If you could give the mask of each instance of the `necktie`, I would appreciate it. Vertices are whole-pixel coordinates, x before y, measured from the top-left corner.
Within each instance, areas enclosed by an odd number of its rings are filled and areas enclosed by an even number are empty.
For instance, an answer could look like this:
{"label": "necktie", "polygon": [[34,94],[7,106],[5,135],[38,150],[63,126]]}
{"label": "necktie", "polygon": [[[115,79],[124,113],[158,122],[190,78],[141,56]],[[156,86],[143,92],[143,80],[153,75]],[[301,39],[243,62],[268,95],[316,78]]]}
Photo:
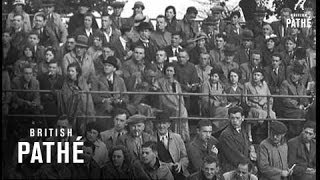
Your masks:
{"label": "necktie", "polygon": [[275,75],[277,76],[278,74],[277,69],[275,69],[273,70]]}

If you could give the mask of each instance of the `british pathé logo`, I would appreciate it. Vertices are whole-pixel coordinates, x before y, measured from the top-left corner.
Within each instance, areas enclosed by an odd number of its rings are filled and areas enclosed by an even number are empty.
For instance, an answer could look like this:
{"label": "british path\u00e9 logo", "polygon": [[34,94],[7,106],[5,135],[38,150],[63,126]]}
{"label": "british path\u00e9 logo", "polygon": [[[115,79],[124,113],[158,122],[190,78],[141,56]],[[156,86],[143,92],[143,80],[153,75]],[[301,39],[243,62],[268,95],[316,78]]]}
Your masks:
{"label": "british path\u00e9 logo", "polygon": [[289,18],[286,20],[287,28],[289,27],[290,28],[311,28],[312,26],[312,20],[308,14],[304,14],[292,13],[291,16],[291,18]]}

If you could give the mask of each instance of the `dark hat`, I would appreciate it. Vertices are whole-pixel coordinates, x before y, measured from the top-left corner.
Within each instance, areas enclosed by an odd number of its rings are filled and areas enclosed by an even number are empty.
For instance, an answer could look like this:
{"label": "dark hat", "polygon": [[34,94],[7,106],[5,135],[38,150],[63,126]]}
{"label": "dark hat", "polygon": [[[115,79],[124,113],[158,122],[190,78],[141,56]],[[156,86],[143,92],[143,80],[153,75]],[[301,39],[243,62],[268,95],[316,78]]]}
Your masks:
{"label": "dark hat", "polygon": [[125,6],[125,2],[115,1],[110,5],[114,8],[121,8]]}
{"label": "dark hat", "polygon": [[218,74],[219,76],[219,77],[224,74],[221,68],[217,67],[213,67],[215,68],[212,68],[209,74],[210,76],[214,74]]}
{"label": "dark hat", "polygon": [[79,6],[89,7],[90,9],[91,5],[91,4],[89,0],[80,0]]}
{"label": "dark hat", "polygon": [[300,75],[304,74],[304,66],[298,62],[296,60],[293,65],[293,67],[292,72],[296,74],[300,74]]}
{"label": "dark hat", "polygon": [[146,116],[140,114],[136,114],[134,115],[129,117],[127,123],[129,126],[130,124],[133,125],[131,124],[144,123],[146,120]]}
{"label": "dark hat", "polygon": [[220,12],[224,11],[224,8],[222,6],[218,5],[213,7],[210,9],[212,12]]}
{"label": "dark hat", "polygon": [[233,11],[230,16],[230,17],[237,16],[238,16],[240,19],[241,15],[240,11]]}
{"label": "dark hat", "polygon": [[259,7],[257,7],[255,13],[254,11],[254,15],[259,16],[266,16],[266,12],[265,8]]}
{"label": "dark hat", "polygon": [[88,45],[88,38],[84,35],[78,35],[76,39],[76,46],[86,47],[87,49]]}
{"label": "dark hat", "polygon": [[117,70],[118,68],[117,60],[114,56],[110,56],[106,59],[102,60],[103,65],[104,64],[107,63],[113,65]]}
{"label": "dark hat", "polygon": [[252,71],[252,75],[253,74],[257,72],[260,72],[264,77],[264,70],[261,68],[256,68]]}
{"label": "dark hat", "polygon": [[142,7],[142,10],[146,9],[145,8],[144,3],[140,1],[138,1],[134,3],[134,7],[131,9],[135,9],[137,7]]}
{"label": "dark hat", "polygon": [[142,31],[146,29],[150,29],[148,30],[153,31],[153,29],[151,25],[149,23],[145,22],[141,22],[137,27],[138,32]]}
{"label": "dark hat", "polygon": [[208,16],[203,22],[202,24],[205,25],[217,25],[219,22],[219,18],[214,16]]}
{"label": "dark hat", "polygon": [[233,44],[227,44],[225,45],[224,54],[227,56],[233,56],[235,54],[236,48]]}
{"label": "dark hat", "polygon": [[287,132],[287,128],[285,124],[281,122],[276,120],[277,121],[272,121],[270,124],[270,128],[274,134],[278,135],[279,134],[285,134]]}
{"label": "dark hat", "polygon": [[242,33],[242,40],[252,40],[254,36],[252,31],[250,30],[244,30]]}
{"label": "dark hat", "polygon": [[306,49],[304,48],[298,47],[300,48],[297,48],[294,52],[294,57],[297,59],[305,59],[306,57]]}
{"label": "dark hat", "polygon": [[89,122],[86,126],[86,131],[89,131],[93,129],[98,131],[100,134],[101,130],[101,129],[97,122]]}
{"label": "dark hat", "polygon": [[53,0],[43,0],[42,3],[43,8],[44,7],[48,7],[55,6],[55,1]]}
{"label": "dark hat", "polygon": [[155,117],[156,121],[154,122],[159,122],[157,123],[164,122],[171,122],[169,113],[166,111],[160,111],[162,112],[158,112],[156,115],[156,119]]}
{"label": "dark hat", "polygon": [[206,126],[212,126],[212,122],[210,120],[206,119],[203,119],[199,121],[197,127],[198,128],[200,128]]}

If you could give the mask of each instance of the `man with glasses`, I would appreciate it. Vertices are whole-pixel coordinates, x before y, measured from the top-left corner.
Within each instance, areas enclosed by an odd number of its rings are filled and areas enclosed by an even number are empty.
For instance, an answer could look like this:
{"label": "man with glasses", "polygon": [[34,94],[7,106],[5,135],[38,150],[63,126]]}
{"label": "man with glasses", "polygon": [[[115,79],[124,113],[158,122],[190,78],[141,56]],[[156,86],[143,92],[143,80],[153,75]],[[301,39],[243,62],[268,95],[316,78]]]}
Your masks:
{"label": "man with glasses", "polygon": [[294,166],[292,165],[296,164],[295,168],[293,168],[293,172],[292,175],[294,180],[315,180],[316,178],[316,138],[315,140],[316,134],[316,122],[312,121],[307,121],[304,125],[302,131],[300,135],[293,138],[288,141],[288,160],[289,166]]}

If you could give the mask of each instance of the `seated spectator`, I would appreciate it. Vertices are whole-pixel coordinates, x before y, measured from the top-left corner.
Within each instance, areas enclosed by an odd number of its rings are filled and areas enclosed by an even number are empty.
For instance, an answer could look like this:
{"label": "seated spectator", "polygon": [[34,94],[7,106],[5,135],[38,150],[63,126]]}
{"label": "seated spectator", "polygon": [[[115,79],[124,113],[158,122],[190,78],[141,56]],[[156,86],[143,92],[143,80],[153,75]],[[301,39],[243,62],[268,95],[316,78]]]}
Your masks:
{"label": "seated spectator", "polygon": [[291,167],[295,164],[296,165],[293,169],[292,175],[295,180],[315,180],[316,178],[316,138],[315,140],[316,134],[316,123],[311,121],[308,121],[304,123],[302,133],[301,131],[300,135],[293,138],[288,141],[288,163],[289,167]]}
{"label": "seated spectator", "polygon": [[262,141],[259,146],[259,150],[258,161],[257,159],[261,179],[269,179],[272,177],[278,179],[286,179],[292,174],[292,170],[288,165],[288,147],[285,141],[284,137],[287,131],[287,127],[283,123],[279,121],[272,121],[270,125],[270,133],[269,137]]}
{"label": "seated spectator", "polygon": [[215,36],[215,40],[216,44],[215,46],[211,51],[210,49],[211,60],[210,65],[212,66],[216,66],[214,65],[218,64],[224,60],[225,58],[224,49],[225,51],[226,39],[227,37],[223,34],[218,34]]}
{"label": "seated spectator", "polygon": [[[269,103],[267,97],[258,97],[248,96],[250,97],[246,97],[246,102],[249,108],[248,117],[249,118],[255,118],[264,119],[268,117],[274,119],[276,118],[275,114],[276,113],[272,111],[273,103],[273,97],[269,98]],[[245,94],[260,95],[266,96],[267,95],[271,95],[268,85],[264,79],[264,73],[263,69],[255,69],[253,72],[253,76],[252,80],[244,84],[245,90]],[[254,144],[259,144],[267,135],[267,122],[266,122],[262,120],[257,121],[259,122],[254,121],[248,122],[248,128],[249,138],[251,142],[252,140]],[[251,132],[251,125],[253,126]]]}
{"label": "seated spectator", "polygon": [[213,156],[217,157],[218,155],[218,140],[214,137],[212,135],[213,130],[212,127],[212,122],[208,120],[200,120],[197,127],[197,134],[195,138],[187,145],[187,151],[188,157],[190,161],[189,166],[190,173],[197,172],[201,166],[204,162],[203,161],[206,156]]}
{"label": "seated spectator", "polygon": [[245,161],[250,162],[250,160],[255,161],[257,157],[255,149],[251,144],[248,137],[247,131],[244,125],[242,125],[243,121],[244,121],[243,110],[241,107],[231,107],[228,111],[230,123],[227,128],[223,130],[219,138],[220,156],[220,160],[223,173],[236,169],[240,161]]}
{"label": "seated spectator", "polygon": [[99,34],[95,34],[92,36],[93,40],[92,46],[91,46],[88,48],[86,53],[91,56],[91,57],[94,63],[95,61],[96,63],[96,59],[102,54],[103,44],[103,38],[104,38],[102,34],[101,33]]}
{"label": "seated spectator", "polygon": [[104,37],[102,40],[103,40],[103,44],[110,43],[111,43],[115,42],[116,38],[117,40],[121,34],[120,33],[119,29],[114,28],[113,26],[113,22],[111,16],[106,13],[103,13],[101,16],[101,26],[100,30],[102,33]]}
{"label": "seated spectator", "polygon": [[[236,49],[235,49],[234,45],[230,44],[228,44],[225,46],[224,53],[225,57],[221,62],[217,63],[217,66],[221,66],[220,67],[222,70],[225,78],[226,77],[227,77],[230,70],[233,69],[237,69],[239,68],[239,64],[234,61],[235,59],[235,53]],[[220,80],[224,81],[223,79]]]}
{"label": "seated spectator", "polygon": [[[98,76],[104,73],[104,68],[103,61],[105,61],[111,56],[115,57],[116,50],[114,46],[110,44],[109,44],[102,46],[101,50],[98,51],[102,51],[100,55],[97,58],[93,59],[94,67],[96,72],[96,76]],[[116,58],[117,64],[118,69],[114,72],[118,75],[122,75],[122,71],[120,69],[122,68],[122,64],[120,59]]]}
{"label": "seated spectator", "polygon": [[21,51],[25,44],[25,38],[26,40],[28,33],[23,30],[24,20],[23,15],[19,14],[15,14],[13,17],[12,24],[12,28],[11,26],[10,33],[12,38],[11,43],[11,45],[20,51]]}
{"label": "seated spectator", "polygon": [[252,80],[252,72],[255,71],[253,70],[258,68],[263,69],[261,62],[262,60],[262,55],[260,50],[252,50],[250,54],[251,58],[250,58],[249,62],[244,63],[240,65],[240,70],[242,74],[241,76],[242,76],[241,82],[244,83],[248,82]]}
{"label": "seated spectator", "polygon": [[297,47],[299,47],[306,48],[306,44],[305,40],[306,41],[304,36],[301,31],[301,28],[295,27],[291,27],[287,29],[288,33],[288,36],[291,36],[294,40],[296,43]]}
{"label": "seated spectator", "polygon": [[[264,41],[266,45],[262,48],[262,62],[261,62],[263,67],[266,67],[271,65],[272,63],[272,54],[280,52],[279,45],[279,37],[276,37],[278,36],[272,34]],[[283,61],[282,65],[285,66],[284,62]],[[282,55],[281,54],[281,59],[283,59]]]}
{"label": "seated spectator", "polygon": [[[238,81],[241,79],[241,74],[240,70],[236,69],[233,69],[229,71],[228,79],[229,81],[228,85],[226,85],[225,92],[227,94],[244,94],[244,85]],[[248,111],[248,108],[246,103],[244,97],[240,96],[227,96],[228,106],[228,107],[241,106],[244,110],[244,112]]]}
{"label": "seated spectator", "polygon": [[[241,16],[240,11],[233,11],[230,16],[231,20],[231,23],[227,25],[226,26],[224,31],[225,31],[227,36],[229,39],[229,41],[237,46],[241,45],[240,44],[241,35],[243,39],[244,38],[244,34],[242,34],[244,30],[242,28],[240,24],[240,18]],[[253,34],[251,30],[252,36],[251,38],[253,38]],[[241,60],[240,64],[243,63]]]}
{"label": "seated spectator", "polygon": [[177,32],[176,31],[177,22],[178,22],[176,18],[176,10],[174,6],[167,6],[165,10],[165,18],[167,19],[165,19],[167,23],[166,30],[171,33]]}
{"label": "seated spectator", "polygon": [[108,151],[105,144],[101,141],[100,130],[101,129],[99,125],[95,122],[91,122],[86,125],[86,134],[84,139],[83,140],[84,142],[88,141],[94,144],[95,146],[95,150],[93,151],[93,155],[92,157],[93,159],[99,166],[101,168],[103,167],[105,163],[109,161],[108,156]]}
{"label": "seated spectator", "polygon": [[165,47],[165,50],[167,54],[169,64],[170,63],[179,61],[177,57],[178,55],[183,49],[180,44],[182,43],[182,34],[177,32],[174,32],[173,34],[172,32],[171,43],[170,45]]}
{"label": "seated spectator", "polygon": [[125,146],[119,145],[117,145],[112,147],[108,155],[110,160],[101,170],[102,172],[102,179],[132,179],[133,177],[133,168],[132,168],[129,154]]}
{"label": "seated spectator", "polygon": [[[96,91],[100,91],[113,92],[113,91],[120,92],[127,92],[126,86],[123,79],[114,72],[118,69],[116,58],[113,56],[109,56],[107,59],[102,61],[104,68],[104,73],[99,75],[96,81],[92,85],[92,90]],[[128,98],[126,95],[122,96],[119,94],[112,94],[108,93],[104,94],[101,93],[92,95],[93,101],[95,105],[96,114],[100,116],[105,116],[111,114],[112,110],[114,109],[115,105],[122,103],[128,103]],[[112,128],[112,121],[108,121],[104,118],[99,118],[97,120],[102,130],[106,130]]]}
{"label": "seated spectator", "polygon": [[125,134],[121,136],[117,139],[117,145],[122,145],[126,147],[129,153],[131,161],[133,162],[138,159],[142,158],[141,156],[142,148],[143,150],[142,144],[149,141],[156,141],[156,138],[144,132],[145,126],[146,117],[142,115],[137,114],[130,117],[129,118],[127,122],[129,129],[129,133]]}
{"label": "seated spectator", "polygon": [[163,111],[156,114],[156,119],[155,124],[157,131],[156,135],[157,139],[157,147],[158,157],[160,161],[165,163],[169,168],[175,179],[183,179],[189,176],[189,173],[187,169],[189,162],[185,145],[180,135],[176,133],[169,131],[169,129],[171,124],[170,115],[166,112]]}
{"label": "seated spectator", "polygon": [[107,149],[111,149],[111,147],[115,146],[117,141],[120,136],[126,134],[127,132],[127,119],[129,115],[128,111],[124,109],[118,108],[113,110],[113,116],[112,114],[113,120],[113,124],[114,124],[113,128],[107,130],[100,133],[101,139],[106,145]]}
{"label": "seated spectator", "polygon": [[196,44],[196,46],[191,49],[188,53],[190,56],[190,63],[191,61],[194,65],[198,65],[200,61],[199,61],[201,52],[202,53],[208,53],[209,51],[207,47],[207,42],[208,36],[203,32],[199,32],[194,39],[192,39]]}
{"label": "seated spectator", "polygon": [[[213,68],[210,73],[209,75],[210,77],[208,81],[204,82],[204,83],[201,88],[201,92],[209,95],[207,96],[201,96],[201,102],[202,106],[203,114],[211,117],[220,118],[226,118],[227,114],[228,108],[226,107],[227,103],[226,97],[216,96],[214,95],[217,94],[225,94],[224,89],[224,85],[221,81],[223,74],[222,70],[218,68]],[[226,120],[223,120],[219,121],[213,122],[217,129],[219,131],[226,127],[228,123],[228,121]]]}
{"label": "seated spectator", "polygon": [[241,44],[236,53],[234,60],[234,62],[238,63],[240,65],[247,62],[250,62],[251,52],[254,47],[253,38],[253,34],[251,30],[244,30],[241,35]]}
{"label": "seated spectator", "polygon": [[205,179],[212,180],[216,179],[217,180],[221,179],[221,176],[219,172],[219,163],[218,159],[214,156],[213,156],[208,155],[203,157],[202,161],[200,170],[190,175],[187,179],[190,180],[196,180]]}
{"label": "seated spectator", "polygon": [[[39,69],[37,75],[38,73],[38,77],[40,75],[49,73],[49,68],[50,68],[49,66],[50,62],[56,61],[57,63],[56,55],[56,51],[52,48],[47,48],[45,51],[45,57],[44,61],[41,61],[38,66]],[[62,71],[60,67],[58,65],[56,68],[58,74],[61,75],[62,75]]]}
{"label": "seated spectator", "polygon": [[284,44],[285,50],[282,51],[281,54],[283,58],[283,65],[284,63],[285,67],[287,67],[292,64],[293,64],[294,58],[294,51],[296,47],[296,41],[293,39],[294,38],[289,36],[289,37],[284,38]]}
{"label": "seated spectator", "polygon": [[169,63],[167,61],[167,54],[165,50],[163,49],[159,49],[158,51],[157,49],[156,56],[156,61],[155,59],[154,63],[150,64],[148,68],[154,70],[156,73],[156,79],[160,78],[164,76],[164,68],[165,64]]}
{"label": "seated spectator", "polygon": [[28,44],[23,48],[22,53],[23,53],[21,58],[17,61],[15,62],[13,70],[14,72],[14,77],[19,77],[23,74],[23,70],[24,66],[29,65],[30,65],[33,70],[32,72],[34,77],[36,77],[38,73],[38,66],[36,61],[34,57],[34,52],[32,46],[29,44]]}
{"label": "seated spectator", "polygon": [[29,32],[31,30],[31,26],[29,14],[25,12],[24,8],[26,4],[25,1],[26,0],[14,0],[12,6],[13,4],[14,8],[8,15],[6,19],[6,29],[10,29],[13,25],[12,25],[14,20],[14,16],[17,14],[21,14],[23,18],[23,31],[25,32]]}
{"label": "seated spectator", "polygon": [[211,71],[212,67],[211,65],[210,67],[210,55],[206,52],[202,53],[200,53],[200,60],[199,58],[200,63],[197,65],[195,65],[195,67],[197,71],[198,77],[200,78],[200,82],[201,84],[209,80],[209,75]]}
{"label": "seated spectator", "polygon": [[[306,95],[306,91],[305,87],[301,84],[300,80],[303,73],[303,66],[300,64],[296,63],[293,67],[292,72],[287,79],[282,82],[280,89],[280,94],[283,95]],[[287,97],[288,98],[283,98],[281,106],[279,108],[279,116],[285,118],[304,118],[305,116],[305,108],[308,104],[308,100],[307,98],[303,98]],[[290,121],[292,122],[288,122],[288,129],[289,127],[288,137],[292,138],[293,137],[298,135],[301,131],[301,122],[299,121]]]}
{"label": "seated spectator", "polygon": [[[86,119],[78,117],[76,116],[85,116],[83,115],[93,116],[95,115],[95,111],[93,103],[91,94],[87,94],[83,93],[79,94],[78,91],[89,91],[88,84],[82,76],[82,72],[81,68],[78,63],[75,62],[68,65],[67,70],[67,75],[65,79],[59,96],[61,99],[61,112],[68,115],[72,124],[73,130],[83,135],[85,132],[84,125]],[[95,118],[87,118],[88,122],[95,121]]]}
{"label": "seated spectator", "polygon": [[141,153],[141,158],[138,159],[134,161],[133,165],[134,173],[134,178],[137,179],[160,179],[173,180],[174,178],[170,170],[166,164],[160,161],[158,157],[157,156],[158,153],[157,146],[156,142],[148,141],[144,143],[143,142]]}
{"label": "seated spectator", "polygon": [[96,162],[94,158],[97,146],[92,142],[90,141],[85,141],[83,146],[82,148],[83,152],[82,157],[84,161],[84,163],[75,163],[71,165],[72,179],[98,179],[100,178],[100,174],[101,172],[99,164]]}
{"label": "seated spectator", "polygon": [[224,180],[231,180],[235,179],[248,180],[258,180],[258,177],[250,172],[251,170],[252,165],[251,162],[242,162],[240,161],[238,165],[237,169],[224,173],[223,176]]}
{"label": "seated spectator", "polygon": [[170,45],[171,43],[171,34],[166,28],[167,26],[166,17],[162,15],[158,15],[156,19],[156,31],[153,31],[150,36],[150,39],[154,41],[156,44],[158,48],[163,48]]}
{"label": "seated spectator", "polygon": [[[160,95],[160,109],[162,109],[169,112],[170,116],[175,117],[179,117],[183,118],[180,123],[181,135],[184,141],[189,141],[190,137],[189,132],[188,119],[187,121],[188,113],[184,104],[184,99],[181,97],[180,101],[178,95]],[[169,63],[164,67],[165,75],[165,76],[157,80],[157,83],[161,92],[172,93],[182,93],[181,87],[179,82],[174,78],[175,72],[176,74],[175,65],[171,63]],[[173,126],[174,132],[177,132],[178,126],[176,123]]]}

